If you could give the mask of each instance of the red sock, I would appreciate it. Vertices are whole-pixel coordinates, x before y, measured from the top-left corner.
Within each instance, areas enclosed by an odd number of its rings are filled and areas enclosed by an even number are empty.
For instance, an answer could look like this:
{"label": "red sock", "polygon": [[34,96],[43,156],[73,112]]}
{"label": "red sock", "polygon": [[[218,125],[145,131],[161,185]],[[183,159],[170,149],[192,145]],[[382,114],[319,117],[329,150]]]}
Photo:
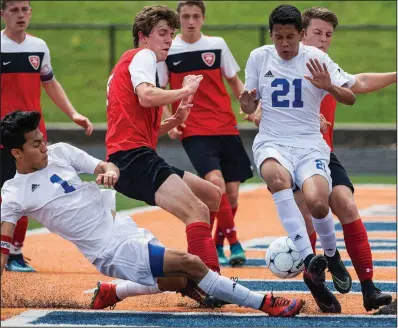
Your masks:
{"label": "red sock", "polygon": [[373,276],[373,267],[371,250],[366,230],[364,224],[360,218],[355,221],[351,223],[341,226],[343,227],[344,237],[345,242],[347,251],[351,259],[356,272],[361,283],[365,280],[372,280]]}
{"label": "red sock", "polygon": [[14,231],[13,240],[13,245],[17,247],[22,247],[24,242],[28,226],[28,219],[25,215],[18,220],[16,227]]}
{"label": "red sock", "polygon": [[212,232],[214,224],[216,218],[217,212],[210,212],[210,233]]}
{"label": "red sock", "polygon": [[309,237],[311,243],[312,249],[314,253],[315,255],[316,253],[316,247],[317,235],[315,231],[314,231]]}
{"label": "red sock", "polygon": [[186,227],[186,231],[188,244],[188,248],[191,254],[199,256],[202,260],[210,269],[219,273],[220,269],[217,255],[215,245],[210,232],[208,224],[203,222],[197,222],[190,224]]}
{"label": "red sock", "polygon": [[222,196],[219,210],[217,214],[218,225],[219,225],[221,230],[223,234],[227,239],[230,245],[234,244],[238,241],[237,236],[236,229],[234,221],[233,214],[228,198],[225,192]]}
{"label": "red sock", "polygon": [[[214,239],[216,246],[223,246],[224,244],[225,237],[223,233],[219,224],[217,224],[213,239]],[[238,207],[236,204],[236,207],[232,208],[232,212],[234,219],[237,211]]]}

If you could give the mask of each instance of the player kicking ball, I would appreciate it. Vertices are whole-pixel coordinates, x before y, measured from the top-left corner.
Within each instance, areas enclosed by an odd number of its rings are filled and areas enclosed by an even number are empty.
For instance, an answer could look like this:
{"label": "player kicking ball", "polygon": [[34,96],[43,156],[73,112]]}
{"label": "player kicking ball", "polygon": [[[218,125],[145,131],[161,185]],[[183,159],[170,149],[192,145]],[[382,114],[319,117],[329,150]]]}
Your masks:
{"label": "player kicking ball", "polygon": [[[100,189],[94,182],[84,182],[79,178],[80,173],[97,174],[96,182],[112,188],[118,180],[120,174],[119,170],[114,164],[104,162],[91,156],[79,149],[64,143],[58,143],[47,147],[42,134],[38,128],[41,117],[40,113],[17,111],[5,116],[1,123],[1,132],[2,144],[15,159],[17,171],[15,177],[4,184],[2,191],[1,218],[1,275],[8,257],[14,230],[18,220],[24,215],[33,217],[50,231],[74,243],[83,255],[102,273],[111,277],[128,280],[125,284],[118,286],[102,283],[92,304],[93,308],[98,309],[113,305],[126,297],[144,293],[149,294],[162,292],[162,286],[170,286],[170,277],[181,277],[188,278],[196,284],[207,294],[227,302],[259,310],[273,316],[285,317],[297,315],[305,302],[301,299],[287,299],[273,296],[271,292],[265,295],[253,292],[233,281],[222,276],[206,267],[198,256],[166,248],[146,229],[139,228],[130,217],[115,218],[115,190]],[[175,291],[185,287],[188,279],[180,279],[181,284],[173,283]]]}

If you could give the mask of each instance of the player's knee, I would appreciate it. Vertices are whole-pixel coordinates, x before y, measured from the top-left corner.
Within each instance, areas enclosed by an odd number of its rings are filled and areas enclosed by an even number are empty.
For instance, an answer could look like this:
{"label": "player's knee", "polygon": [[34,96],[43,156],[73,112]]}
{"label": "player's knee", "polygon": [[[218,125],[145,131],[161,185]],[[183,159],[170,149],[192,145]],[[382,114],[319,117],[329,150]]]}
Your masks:
{"label": "player's knee", "polygon": [[348,224],[353,222],[359,218],[360,217],[357,206],[356,205],[354,199],[350,198],[345,198],[347,199],[342,199],[338,202],[338,206],[334,206],[332,210],[338,218],[340,220],[341,224]]}
{"label": "player's knee", "polygon": [[206,194],[208,198],[207,204],[209,208],[212,212],[215,211],[217,211],[219,207],[222,195],[222,193],[221,189],[217,186],[213,184],[211,185],[210,185],[206,191]]}
{"label": "player's knee", "polygon": [[321,219],[325,218],[328,214],[329,210],[329,207],[328,202],[321,199],[317,199],[313,201],[310,207],[310,211],[313,217],[317,219]]}
{"label": "player's knee", "polygon": [[225,190],[225,182],[222,176],[218,174],[212,174],[206,177],[207,182],[208,181],[222,190]]}

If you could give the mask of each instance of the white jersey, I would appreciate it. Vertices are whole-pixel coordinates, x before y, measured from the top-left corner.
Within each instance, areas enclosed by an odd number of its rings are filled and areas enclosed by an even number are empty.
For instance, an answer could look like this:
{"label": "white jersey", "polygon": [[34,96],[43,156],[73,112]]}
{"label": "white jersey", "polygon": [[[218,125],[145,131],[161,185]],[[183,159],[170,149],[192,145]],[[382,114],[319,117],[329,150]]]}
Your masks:
{"label": "white jersey", "polygon": [[68,144],[58,143],[48,147],[48,166],[41,170],[28,174],[21,174],[17,173],[13,179],[6,181],[2,189],[1,220],[16,224],[20,217],[25,216],[32,217],[54,233],[74,243],[83,254],[92,262],[104,248],[109,240],[114,225],[111,209],[115,209],[115,190],[102,190],[93,182],[83,182],[77,174],[84,173],[92,174],[101,161]]}
{"label": "white jersey", "polygon": [[300,44],[298,55],[289,60],[282,59],[278,54],[274,45],[263,46],[252,51],[246,65],[245,77],[245,89],[251,90],[257,88],[257,96],[261,101],[262,115],[259,132],[253,144],[254,151],[257,144],[267,142],[301,148],[322,148],[326,145],[320,132],[320,124],[319,117],[321,101],[328,92],[317,88],[304,78],[304,75],[312,76],[306,65],[310,58],[319,60],[321,64],[325,63],[331,77],[332,84],[338,86],[346,84],[350,87],[355,83],[355,77],[351,79],[348,74],[340,72],[338,65],[333,62],[327,54],[314,47]]}

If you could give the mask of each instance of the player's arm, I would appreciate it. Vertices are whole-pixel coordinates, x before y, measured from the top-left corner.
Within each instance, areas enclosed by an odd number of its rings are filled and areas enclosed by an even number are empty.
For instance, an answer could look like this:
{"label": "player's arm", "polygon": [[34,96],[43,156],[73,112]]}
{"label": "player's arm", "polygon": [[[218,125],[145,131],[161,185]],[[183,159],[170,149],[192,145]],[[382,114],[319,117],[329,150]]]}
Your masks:
{"label": "player's arm", "polygon": [[245,69],[245,80],[244,91],[240,94],[239,99],[241,109],[244,113],[249,115],[255,112],[258,107],[259,103],[259,97],[257,93],[259,86],[259,77],[258,66],[256,62],[256,55],[252,52],[249,57]]}
{"label": "player's arm", "polygon": [[62,110],[73,122],[79,125],[85,129],[86,135],[91,135],[93,128],[92,124],[88,118],[78,113],[71,103],[66,94],[63,88],[59,82],[55,79],[53,71],[51,65],[50,53],[46,44],[44,50],[44,54],[42,67],[40,71],[40,74],[43,87],[50,98],[58,108]]}
{"label": "player's arm", "polygon": [[326,91],[332,95],[338,102],[348,105],[352,105],[355,103],[356,99],[354,93],[350,90],[346,84],[340,87],[341,86],[336,86],[332,84],[330,86],[324,89]]}
{"label": "player's arm", "polygon": [[161,122],[161,124],[159,130],[159,135],[162,135],[167,133],[173,129],[184,124],[184,123],[188,117],[190,112],[190,108],[193,106],[191,102],[192,101],[192,97],[188,97],[190,98],[184,99],[180,102],[180,104],[175,113],[168,118]]}
{"label": "player's arm", "polygon": [[397,72],[389,72],[387,73],[361,73],[355,75],[356,80],[355,84],[351,87],[351,91],[356,94],[360,94],[373,92],[384,88],[392,84],[397,82]]}
{"label": "player's arm", "polygon": [[236,75],[231,78],[226,78],[227,81],[231,88],[236,99],[239,100],[240,95],[244,90],[244,85],[242,81],[240,79],[237,73]]}
{"label": "player's arm", "polygon": [[10,222],[2,221],[1,224],[1,269],[0,273],[2,276],[5,266],[7,262],[11,247],[12,240],[15,228],[15,224]]}

